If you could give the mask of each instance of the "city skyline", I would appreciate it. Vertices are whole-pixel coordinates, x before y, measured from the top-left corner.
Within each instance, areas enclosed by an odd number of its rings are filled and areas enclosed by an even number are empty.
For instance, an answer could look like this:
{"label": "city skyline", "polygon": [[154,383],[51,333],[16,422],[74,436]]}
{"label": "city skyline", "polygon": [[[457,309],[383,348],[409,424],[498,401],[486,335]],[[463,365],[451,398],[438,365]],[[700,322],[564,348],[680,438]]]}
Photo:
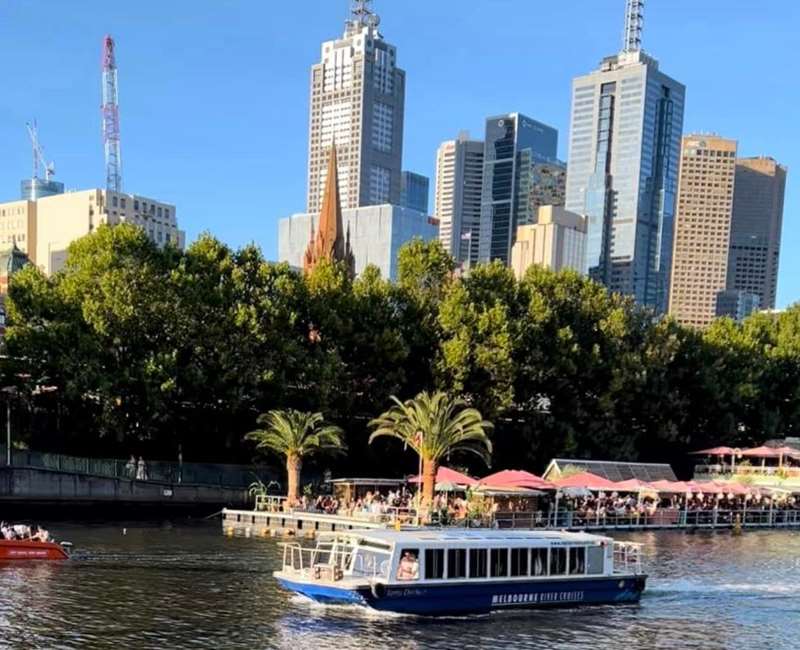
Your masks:
{"label": "city skyline", "polygon": [[[162,197],[180,207],[188,241],[206,229],[235,247],[255,240],[270,260],[277,257],[277,220],[303,208],[307,183],[308,69],[318,59],[320,43],[340,37],[349,2],[311,2],[313,11],[302,11],[303,26],[289,39],[269,23],[261,35],[251,25],[264,9],[250,2],[235,3],[228,14],[211,8],[201,17],[146,1],[124,20],[88,20],[103,5],[89,1],[77,11],[64,12],[54,3],[42,2],[51,12],[16,6],[8,9],[3,46],[16,54],[3,60],[26,60],[26,73],[5,64],[4,75],[12,90],[1,104],[0,128],[7,154],[0,164],[0,200],[12,200],[31,165],[24,123],[36,117],[47,156],[57,161],[57,180],[77,189],[100,185],[104,174],[100,133],[100,70],[98,46],[106,30],[117,39],[122,132],[127,191]],[[559,158],[567,159],[570,79],[596,68],[602,57],[621,49],[623,0],[533,9],[513,0],[498,0],[490,9],[444,1],[426,9],[375,0],[385,38],[399,49],[399,65],[408,73],[403,167],[434,178],[437,146],[466,129],[479,138],[486,116],[518,110],[560,130]],[[739,140],[740,156],[768,155],[789,168],[782,249],[790,252],[800,230],[793,216],[797,205],[792,180],[796,127],[789,118],[793,90],[778,84],[778,75],[739,52],[721,47],[722,37],[746,28],[753,48],[769,46],[776,57],[791,50],[787,26],[800,11],[786,2],[779,22],[743,2],[709,2],[698,8],[687,2],[650,1],[647,6],[644,50],[657,58],[664,70],[687,86],[685,131],[715,132]],[[461,41],[510,9],[517,12],[515,23],[543,19],[565,27],[521,48],[516,25],[509,26],[508,38],[489,56]],[[798,263],[790,253],[781,256],[778,307],[799,299]],[[498,84],[482,76],[513,52],[518,54],[503,70],[504,79],[527,78],[525,82]],[[583,35],[568,52],[551,49],[567,35],[566,15]],[[269,13],[276,27],[301,18],[298,8],[273,8]],[[236,51],[228,52],[223,38],[203,44],[193,39],[214,25]],[[34,26],[47,36],[31,47],[14,35]],[[240,130],[208,118],[216,112],[218,119],[234,122],[252,141],[234,137]],[[280,92],[254,91],[254,82],[265,79]],[[243,186],[264,194],[248,206]],[[458,36],[433,27],[446,19]],[[280,53],[279,66],[262,65]],[[164,26],[150,24],[155,16],[164,16]],[[56,30],[65,23],[81,30]],[[550,47],[549,58],[534,55]],[[170,32],[183,47],[165,39]],[[718,61],[723,50],[727,60],[724,67]],[[139,43],[145,33],[150,50]],[[681,25],[687,11],[693,20]]]}

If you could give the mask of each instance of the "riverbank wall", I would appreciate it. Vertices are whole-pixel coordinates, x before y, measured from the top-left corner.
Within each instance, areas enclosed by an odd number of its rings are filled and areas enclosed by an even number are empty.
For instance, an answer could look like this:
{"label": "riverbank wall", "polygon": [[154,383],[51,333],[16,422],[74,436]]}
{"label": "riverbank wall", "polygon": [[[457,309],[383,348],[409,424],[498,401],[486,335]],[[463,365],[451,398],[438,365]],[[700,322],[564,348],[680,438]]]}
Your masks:
{"label": "riverbank wall", "polygon": [[244,488],[106,477],[80,473],[27,467],[7,467],[0,467],[0,506],[7,508],[15,506],[67,506],[82,507],[121,505],[142,507],[187,508],[201,508],[213,512],[224,507],[246,507],[249,500],[248,492]]}

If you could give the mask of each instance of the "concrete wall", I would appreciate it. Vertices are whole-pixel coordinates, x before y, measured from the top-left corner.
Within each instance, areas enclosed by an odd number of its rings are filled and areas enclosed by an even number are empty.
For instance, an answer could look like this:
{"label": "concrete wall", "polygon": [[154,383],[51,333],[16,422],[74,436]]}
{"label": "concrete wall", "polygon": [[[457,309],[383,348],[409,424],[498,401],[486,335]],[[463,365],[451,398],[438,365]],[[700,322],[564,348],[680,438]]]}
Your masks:
{"label": "concrete wall", "polygon": [[0,502],[127,503],[134,504],[193,505],[197,504],[243,506],[249,502],[249,496],[245,489],[228,488],[109,478],[49,470],[29,468],[0,467]]}

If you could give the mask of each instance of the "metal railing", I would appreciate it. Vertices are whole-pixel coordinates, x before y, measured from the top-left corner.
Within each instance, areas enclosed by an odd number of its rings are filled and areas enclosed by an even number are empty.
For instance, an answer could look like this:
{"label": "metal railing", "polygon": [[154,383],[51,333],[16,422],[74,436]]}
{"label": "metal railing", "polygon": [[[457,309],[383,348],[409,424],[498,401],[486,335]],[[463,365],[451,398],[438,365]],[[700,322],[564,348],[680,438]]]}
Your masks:
{"label": "metal railing", "polygon": [[696,465],[694,469],[695,477],[716,476],[756,476],[790,478],[800,478],[800,467],[792,466],[763,466],[737,465],[733,466],[725,464],[709,464],[705,465]]}
{"label": "metal railing", "polygon": [[497,528],[512,528],[529,529],[538,528],[595,530],[618,529],[633,530],[637,529],[690,528],[731,528],[737,526],[757,528],[781,528],[800,527],[800,510],[776,508],[712,509],[708,510],[658,509],[650,513],[617,514],[613,513],[597,513],[589,514],[577,511],[541,512],[498,512],[489,522],[485,519],[471,519],[467,525],[477,527],[488,525]]}
{"label": "metal railing", "polygon": [[[222,486],[236,488],[246,488],[258,478],[267,483],[270,478],[263,470],[248,466],[224,464],[200,463],[183,463],[145,460],[142,472],[137,461],[133,463],[129,460],[81,457],[14,449],[12,453],[12,466],[67,472],[71,473],[123,479],[149,481],[177,484]],[[3,445],[0,449],[0,467],[6,466],[6,454]]]}
{"label": "metal railing", "polygon": [[614,574],[628,574],[632,573],[637,575],[642,573],[641,544],[632,542],[622,542],[616,541],[613,543],[614,565]]}

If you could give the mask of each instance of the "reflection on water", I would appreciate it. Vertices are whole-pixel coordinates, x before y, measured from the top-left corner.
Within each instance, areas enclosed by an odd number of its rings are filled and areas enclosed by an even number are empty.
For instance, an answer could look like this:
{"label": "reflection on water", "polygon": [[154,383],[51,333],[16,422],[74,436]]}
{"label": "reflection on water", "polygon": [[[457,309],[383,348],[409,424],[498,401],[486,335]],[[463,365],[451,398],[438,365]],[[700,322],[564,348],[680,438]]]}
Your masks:
{"label": "reflection on water", "polygon": [[800,534],[792,532],[749,532],[737,538],[727,533],[690,534],[670,532],[626,535],[645,544],[651,577],[641,605],[526,612],[505,612],[489,616],[432,620],[373,613],[354,607],[322,607],[280,591],[270,575],[281,559],[276,542],[262,539],[225,538],[216,524],[190,526],[128,525],[125,535],[121,524],[108,526],[50,526],[52,531],[75,543],[74,559],[60,563],[13,563],[0,566],[0,647],[53,648],[129,647],[134,648],[258,648],[324,649],[387,648],[398,650],[431,648],[578,649],[600,650],[621,648],[688,649],[757,648],[767,650],[800,647],[796,627],[800,620]]}

